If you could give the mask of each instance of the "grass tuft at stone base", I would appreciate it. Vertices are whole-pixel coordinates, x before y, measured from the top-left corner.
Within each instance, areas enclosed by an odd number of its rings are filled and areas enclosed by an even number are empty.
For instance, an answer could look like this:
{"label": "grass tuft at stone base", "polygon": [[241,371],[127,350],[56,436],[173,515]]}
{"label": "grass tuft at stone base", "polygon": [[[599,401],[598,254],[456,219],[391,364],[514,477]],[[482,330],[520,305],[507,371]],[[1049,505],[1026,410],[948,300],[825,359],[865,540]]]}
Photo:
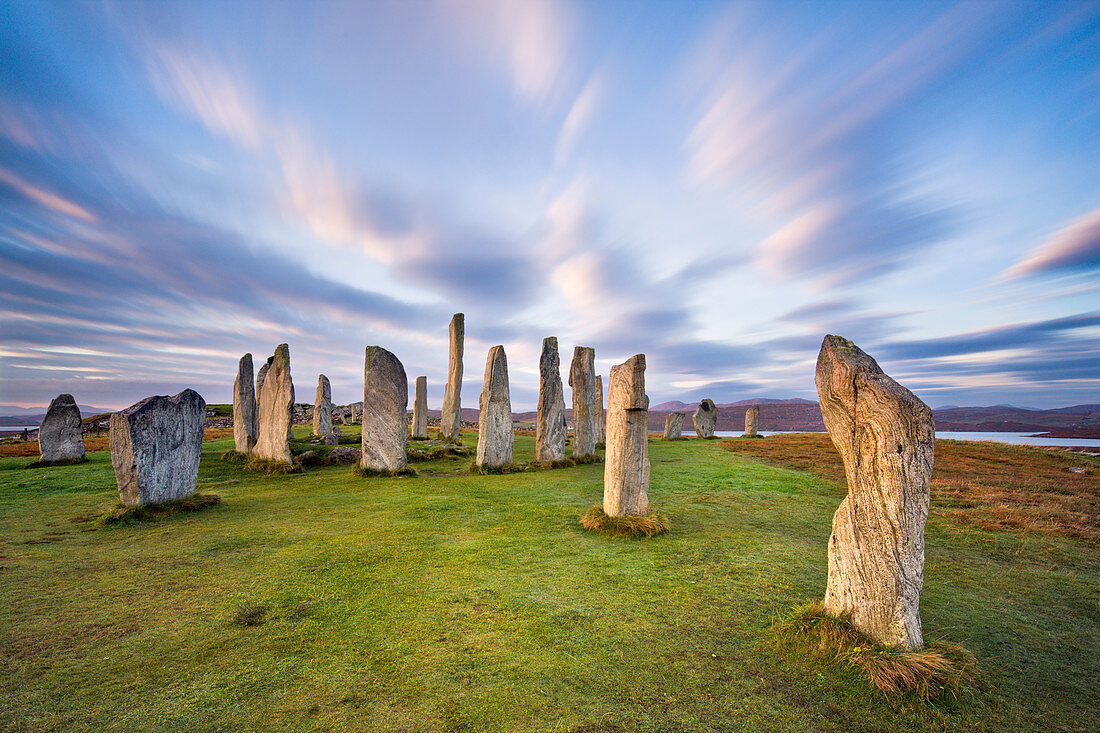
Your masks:
{"label": "grass tuft at stone base", "polygon": [[670,525],[668,518],[652,512],[645,515],[627,515],[620,517],[613,517],[606,514],[601,505],[596,505],[588,510],[581,519],[582,526],[587,529],[609,537],[627,537],[637,539],[649,538],[669,531]]}
{"label": "grass tuft at stone base", "polygon": [[145,522],[161,520],[185,512],[195,512],[221,503],[220,496],[213,494],[197,493],[188,497],[163,503],[132,506],[119,504],[105,513],[88,512],[77,517],[73,521],[90,521],[97,525],[104,526],[134,522]]}
{"label": "grass tuft at stone base", "polygon": [[407,476],[414,477],[418,475],[417,471],[413,468],[409,467],[396,471],[387,471],[365,467],[360,464],[356,464],[352,470],[353,475],[363,478],[379,477],[386,478],[391,478],[403,476]]}
{"label": "grass tuft at stone base", "polygon": [[469,466],[469,471],[471,474],[490,475],[500,475],[518,473],[524,472],[530,470],[531,465],[523,463],[510,463],[497,466],[478,465],[475,459]]}
{"label": "grass tuft at stone base", "polygon": [[291,463],[266,459],[255,457],[251,457],[248,461],[245,467],[250,470],[260,473],[273,474],[285,474],[296,473],[301,470],[301,465],[297,462]]}
{"label": "grass tuft at stone base", "polygon": [[580,465],[602,463],[605,459],[595,454],[588,454],[588,455],[577,457],[575,456],[570,459],[574,461],[574,465]]}
{"label": "grass tuft at stone base", "polygon": [[224,452],[221,456],[221,460],[231,462],[247,463],[252,457],[250,453],[240,452],[232,449]]}
{"label": "grass tuft at stone base", "polygon": [[88,458],[85,456],[77,459],[66,459],[54,461],[46,461],[39,459],[27,464],[24,468],[38,468],[58,466],[76,465],[88,462]]}
{"label": "grass tuft at stone base", "polygon": [[551,461],[536,461],[530,464],[530,467],[535,470],[551,470],[575,467],[577,463],[571,458],[564,458]]}

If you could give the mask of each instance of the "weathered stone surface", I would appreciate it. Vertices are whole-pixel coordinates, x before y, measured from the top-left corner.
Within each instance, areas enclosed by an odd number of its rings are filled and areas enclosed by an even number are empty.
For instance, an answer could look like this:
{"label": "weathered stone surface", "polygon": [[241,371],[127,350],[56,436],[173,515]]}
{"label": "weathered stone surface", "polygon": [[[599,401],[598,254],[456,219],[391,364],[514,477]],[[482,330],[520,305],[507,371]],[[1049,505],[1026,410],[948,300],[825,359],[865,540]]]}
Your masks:
{"label": "weathered stone surface", "polygon": [[239,360],[238,374],[234,381],[233,396],[233,425],[235,450],[241,453],[250,453],[255,444],[257,437],[257,406],[255,384],[253,377],[253,359],[251,353],[247,353]]}
{"label": "weathered stone surface", "polygon": [[407,376],[401,363],[394,354],[379,346],[367,346],[365,352],[364,379],[364,391],[360,466],[374,470],[394,472],[407,468],[406,448],[408,432],[407,408],[408,402]]}
{"label": "weathered stone surface", "polygon": [[610,516],[643,515],[649,512],[648,495],[650,464],[648,457],[647,426],[649,400],[645,392],[645,354],[637,354],[622,364],[612,368],[609,376],[603,510]]}
{"label": "weathered stone surface", "polygon": [[120,412],[111,414],[109,432],[112,465],[115,472],[121,503],[132,506],[159,503],[185,498],[195,492],[206,413],[206,401],[195,391],[186,389],[172,397],[156,396],[147,398]]}
{"label": "weathered stone surface", "polygon": [[575,459],[594,454],[596,439],[595,414],[596,394],[596,376],[594,366],[594,348],[577,346],[575,350],[570,369],[569,384],[572,388],[572,399],[574,434],[572,455]]}
{"label": "weathered stone surface", "polygon": [[713,437],[718,415],[718,409],[713,401],[708,398],[700,402],[693,415],[693,425],[698,436],[702,438]]}
{"label": "weathered stone surface", "polygon": [[352,463],[357,463],[361,458],[362,453],[361,449],[350,446],[338,446],[328,453],[329,460],[333,462]]}
{"label": "weathered stone surface", "polygon": [[512,463],[513,437],[513,429],[507,361],[503,345],[497,345],[490,349],[487,356],[483,387],[479,400],[480,415],[479,420],[479,432],[476,461],[477,465],[495,467]]}
{"label": "weathered stone surface", "polygon": [[449,325],[449,353],[448,376],[441,412],[441,432],[444,437],[456,440],[460,437],[461,419],[461,387],[463,375],[464,323],[464,313],[455,313]]}
{"label": "weathered stone surface", "polygon": [[266,362],[258,369],[256,376],[256,388],[255,393],[258,401],[259,397],[262,393],[262,388],[267,374],[274,360],[274,356],[272,356],[267,358]]}
{"label": "weathered stone surface", "polygon": [[667,440],[681,439],[685,416],[683,413],[675,412],[667,415],[666,418],[663,437]]}
{"label": "weathered stone surface", "polygon": [[544,339],[540,361],[540,386],[536,428],[536,460],[540,462],[550,462],[564,459],[565,455],[566,429],[564,392],[560,374],[560,362],[557,337],[548,337]]}
{"label": "weathered stone surface", "polygon": [[834,516],[828,554],[829,563],[825,607],[829,613],[850,615],[853,624],[881,644],[918,650],[923,644],[918,598],[923,584],[924,530],[930,503],[930,481],[933,468],[935,431],[931,411],[923,402],[884,373],[874,359],[847,340],[830,334],[823,340],[815,375],[823,419],[832,440],[842,457],[849,491]]}
{"label": "weathered stone surface", "polygon": [[85,457],[85,450],[82,421],[79,409],[71,394],[61,394],[52,400],[38,430],[38,439],[42,462],[70,461],[79,460]]}
{"label": "weathered stone surface", "polygon": [[326,375],[320,374],[318,380],[313,413],[313,435],[326,438],[333,433],[332,416],[331,387],[330,382]]}
{"label": "weathered stone surface", "polygon": [[287,463],[292,461],[288,440],[293,408],[294,394],[291,372],[289,348],[287,344],[281,344],[277,348],[266,369],[262,366],[263,379],[257,381],[262,383],[258,407],[258,423],[257,440],[252,452],[256,457],[264,460]]}
{"label": "weathered stone surface", "polygon": [[757,406],[752,406],[746,411],[745,420],[745,430],[744,435],[748,437],[754,437],[758,435],[760,415],[760,408]]}
{"label": "weathered stone surface", "polygon": [[595,439],[596,443],[601,443],[605,442],[605,430],[606,424],[604,404],[604,392],[602,376],[597,374],[595,381],[595,393],[596,399],[594,415],[595,423]]}
{"label": "weathered stone surface", "polygon": [[411,429],[413,438],[428,438],[427,376],[420,376],[416,378],[415,388],[413,413]]}

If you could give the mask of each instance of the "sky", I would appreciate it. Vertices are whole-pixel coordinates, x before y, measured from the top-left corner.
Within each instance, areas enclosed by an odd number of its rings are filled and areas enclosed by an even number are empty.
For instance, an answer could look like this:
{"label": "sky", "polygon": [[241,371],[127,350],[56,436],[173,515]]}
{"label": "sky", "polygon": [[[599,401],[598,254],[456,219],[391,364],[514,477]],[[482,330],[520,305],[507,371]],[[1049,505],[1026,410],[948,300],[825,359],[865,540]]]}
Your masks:
{"label": "sky", "polygon": [[337,404],[361,399],[364,346],[378,344],[397,354],[410,380],[427,375],[430,407],[440,406],[447,366],[447,324],[455,311],[466,316],[464,405],[476,407],[488,348],[505,345],[515,410],[536,405],[541,340],[557,336],[566,374],[574,345],[594,346],[600,374],[638,352],[646,354],[650,401],[814,397],[813,367],[824,334],[847,336],[928,404],[1054,406],[1100,402],[1100,2],[591,2],[448,0],[401,2],[98,2],[0,5],[0,404],[38,406],[67,391],[85,405],[119,409],[148,396],[195,388],[211,403],[228,402],[240,355],[250,351],[258,364],[286,341],[299,400],[311,401],[319,372],[328,375]]}

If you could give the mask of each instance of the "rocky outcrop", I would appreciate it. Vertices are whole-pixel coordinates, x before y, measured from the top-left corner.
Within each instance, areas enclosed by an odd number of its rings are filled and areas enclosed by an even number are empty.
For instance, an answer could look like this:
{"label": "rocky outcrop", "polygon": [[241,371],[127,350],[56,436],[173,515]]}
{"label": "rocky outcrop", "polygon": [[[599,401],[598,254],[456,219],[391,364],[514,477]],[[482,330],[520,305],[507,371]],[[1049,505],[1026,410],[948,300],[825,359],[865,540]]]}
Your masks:
{"label": "rocky outcrop", "polygon": [[745,418],[745,428],[744,435],[747,437],[754,437],[758,436],[760,417],[760,408],[757,406],[752,406],[746,411]]}
{"label": "rocky outcrop", "polygon": [[332,416],[331,385],[328,377],[321,373],[318,379],[313,415],[313,436],[327,438],[333,433]]}
{"label": "rocky outcrop", "polygon": [[644,354],[637,354],[622,364],[612,368],[609,376],[603,509],[606,514],[612,517],[647,514],[649,510],[648,495],[650,464],[648,457],[647,426],[648,398],[645,392],[645,372],[646,362]]}
{"label": "rocky outcrop", "polygon": [[407,411],[408,388],[405,370],[395,355],[380,346],[367,346],[365,352],[364,379],[364,391],[360,466],[366,469],[383,472],[397,472],[407,468],[406,448],[408,431]]}
{"label": "rocky outcrop", "polygon": [[41,455],[39,460],[40,464],[77,461],[85,458],[85,448],[81,415],[75,400],[71,394],[61,394],[52,400],[40,424],[38,435],[39,448]]}
{"label": "rocky outcrop", "polygon": [[253,455],[262,460],[281,463],[291,463],[291,456],[288,439],[293,408],[294,392],[291,373],[289,347],[285,343],[278,346],[273,357],[265,367],[261,367],[262,379],[258,378],[258,383],[262,384],[258,408],[258,426],[257,441],[253,449]]}
{"label": "rocky outcrop", "polygon": [[596,441],[595,410],[596,397],[595,390],[596,376],[594,366],[594,348],[579,346],[575,348],[569,376],[569,384],[572,388],[572,398],[574,433],[572,457],[580,458],[594,454]]}
{"label": "rocky outcrop", "polygon": [[461,422],[461,387],[463,375],[464,323],[464,313],[455,313],[449,325],[449,344],[448,375],[441,412],[441,432],[443,436],[452,440],[458,440],[460,436]]}
{"label": "rocky outcrop", "polygon": [[426,376],[420,376],[416,379],[411,430],[412,438],[426,439],[428,435],[427,380]]}
{"label": "rocky outcrop", "polygon": [[503,345],[497,345],[490,349],[487,356],[483,387],[479,400],[479,432],[476,461],[478,466],[495,467],[511,464],[513,459],[513,429],[507,361]]}
{"label": "rocky outcrop", "polygon": [[834,516],[828,552],[828,577],[824,608],[830,613],[849,616],[853,625],[881,644],[915,650],[923,646],[918,600],[923,583],[925,524],[929,510],[935,434],[932,413],[923,402],[884,373],[875,360],[848,340],[830,334],[824,339],[817,362],[816,381],[823,418],[831,438],[844,463],[848,492]]}
{"label": "rocky outcrop", "polygon": [[564,459],[566,435],[565,406],[562,381],[560,375],[560,362],[557,337],[548,337],[544,339],[540,361],[540,386],[536,425],[536,460],[540,462],[550,462]]}
{"label": "rocky outcrop", "polygon": [[195,493],[207,404],[197,392],[187,389],[172,397],[162,396],[149,397],[126,409],[111,416],[109,431],[111,458],[122,503],[130,506],[161,503],[184,498]]}
{"label": "rocky outcrop", "polygon": [[709,398],[701,401],[698,406],[693,415],[693,424],[697,435],[701,438],[708,438],[713,437],[718,416],[718,409],[713,401]]}
{"label": "rocky outcrop", "polygon": [[674,412],[667,415],[664,430],[663,436],[665,440],[676,440],[681,438],[685,417],[683,413]]}
{"label": "rocky outcrop", "polygon": [[251,353],[247,353],[239,359],[238,374],[234,381],[233,394],[233,430],[235,451],[242,453],[251,453],[257,439],[257,407],[255,385],[253,378],[253,359]]}

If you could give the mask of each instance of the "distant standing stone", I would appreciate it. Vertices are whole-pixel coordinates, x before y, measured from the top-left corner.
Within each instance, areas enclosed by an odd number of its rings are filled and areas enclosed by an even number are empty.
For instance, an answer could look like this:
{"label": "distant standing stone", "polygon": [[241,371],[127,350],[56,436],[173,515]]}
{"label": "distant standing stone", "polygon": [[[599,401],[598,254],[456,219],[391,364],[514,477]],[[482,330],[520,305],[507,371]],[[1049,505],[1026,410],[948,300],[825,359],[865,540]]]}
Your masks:
{"label": "distant standing stone", "polygon": [[415,388],[412,423],[411,429],[413,438],[424,439],[428,437],[428,427],[427,388],[427,376],[418,376],[415,383]]}
{"label": "distant standing stone", "polygon": [[79,460],[85,458],[85,450],[82,421],[79,409],[71,394],[61,394],[52,400],[42,421],[38,433],[39,447],[41,455],[40,461],[44,463]]}
{"label": "distant standing stone", "polygon": [[693,415],[693,425],[698,436],[702,438],[713,437],[718,415],[718,409],[713,401],[709,398],[701,401]]}
{"label": "distant standing stone", "polygon": [[573,422],[574,426],[573,457],[580,458],[594,454],[596,440],[595,411],[596,395],[595,390],[596,376],[594,366],[594,348],[577,346],[575,348],[569,376],[569,384],[572,388]]}
{"label": "distant standing stone", "polygon": [[667,415],[666,418],[663,438],[666,440],[674,440],[682,438],[682,431],[685,417],[683,413],[675,412]]}
{"label": "distant standing stone", "polygon": [[605,442],[605,428],[606,424],[604,404],[604,392],[602,376],[598,374],[595,379],[595,394],[596,398],[594,415],[595,425],[595,439],[596,443],[601,443]]}
{"label": "distant standing stone", "polygon": [[368,346],[365,350],[363,415],[361,444],[362,450],[360,465],[364,468],[387,472],[396,472],[407,468],[406,450],[408,431],[407,407],[408,403],[407,377],[403,366],[394,354],[379,346]]}
{"label": "distant standing stone", "polygon": [[294,391],[291,374],[289,347],[285,343],[278,346],[266,370],[262,366],[263,378],[258,407],[258,429],[257,440],[252,453],[258,458],[274,462],[291,463],[292,459],[289,446],[288,437],[293,409]]}
{"label": "distant standing stone", "polygon": [[745,430],[744,435],[747,437],[756,437],[758,434],[760,414],[760,408],[757,406],[752,406],[746,411],[745,420]]}
{"label": "distant standing stone", "polygon": [[332,416],[331,385],[326,375],[320,374],[318,379],[313,416],[313,436],[327,438],[333,433]]}
{"label": "distant standing stone", "polygon": [[257,436],[257,410],[255,384],[253,377],[253,359],[251,353],[247,353],[239,359],[238,374],[234,382],[233,397],[233,424],[235,451],[242,453],[250,453],[256,442]]}
{"label": "distant standing stone", "polygon": [[824,423],[845,465],[848,493],[834,516],[828,552],[829,563],[825,607],[830,614],[849,615],[854,626],[881,644],[919,650],[923,644],[918,598],[923,585],[924,531],[930,503],[930,481],[933,469],[935,432],[931,410],[916,396],[885,374],[873,358],[846,339],[828,334],[824,339],[818,359],[815,377]]}
{"label": "distant standing stone", "polygon": [[608,516],[643,515],[649,512],[648,493],[650,466],[648,455],[647,428],[649,400],[645,393],[645,355],[639,353],[622,364],[612,368],[609,376],[603,509]]}
{"label": "distant standing stone", "polygon": [[487,357],[483,387],[479,401],[480,414],[479,421],[479,432],[476,461],[478,466],[496,467],[512,463],[513,431],[507,359],[502,344],[490,348]]}
{"label": "distant standing stone", "polygon": [[441,411],[441,432],[444,437],[454,440],[459,440],[461,425],[461,387],[463,375],[464,323],[464,313],[455,313],[449,325],[449,352],[448,377]]}
{"label": "distant standing stone", "polygon": [[206,412],[206,401],[195,391],[186,389],[172,397],[164,396],[149,397],[122,411],[111,415],[109,427],[111,458],[122,504],[131,506],[162,503],[184,498],[195,493]]}
{"label": "distant standing stone", "polygon": [[557,337],[546,337],[543,342],[542,353],[540,359],[540,386],[536,428],[536,460],[540,462],[550,462],[564,459],[566,435],[564,392],[560,373],[560,362]]}

